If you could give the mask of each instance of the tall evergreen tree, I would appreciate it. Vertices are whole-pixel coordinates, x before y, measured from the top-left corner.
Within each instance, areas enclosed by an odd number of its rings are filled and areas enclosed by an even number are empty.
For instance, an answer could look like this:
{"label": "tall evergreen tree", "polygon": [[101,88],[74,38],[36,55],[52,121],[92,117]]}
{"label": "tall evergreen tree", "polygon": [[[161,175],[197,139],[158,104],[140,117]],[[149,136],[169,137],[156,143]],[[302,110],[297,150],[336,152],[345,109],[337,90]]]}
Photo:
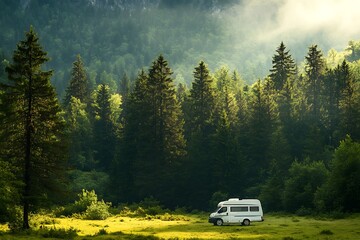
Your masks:
{"label": "tall evergreen tree", "polygon": [[64,101],[66,107],[70,103],[71,97],[74,97],[78,99],[83,103],[87,104],[89,101],[90,93],[89,85],[86,72],[85,69],[82,59],[80,55],[77,55],[76,61],[73,64],[73,66],[71,74],[71,78],[69,84],[69,85],[66,91],[66,95]]}
{"label": "tall evergreen tree", "polygon": [[272,133],[276,130],[277,118],[277,106],[272,93],[272,82],[270,78],[266,78],[263,84],[261,80],[259,80],[252,86],[251,90],[252,90],[249,102],[249,113],[247,138],[249,143],[249,148],[247,149],[248,165],[246,166],[249,170],[248,171],[249,181],[255,181],[259,182],[264,180],[263,178],[270,163],[269,149],[272,143]]}
{"label": "tall evergreen tree", "polygon": [[43,49],[35,32],[31,27],[24,40],[18,43],[17,48],[14,52],[12,62],[6,69],[9,81],[2,85],[3,94],[1,95],[0,120],[3,130],[0,137],[1,141],[1,156],[6,156],[7,160],[11,164],[17,167],[18,172],[14,173],[23,181],[23,188],[20,192],[22,197],[23,213],[23,229],[29,229],[29,214],[33,209],[41,203],[37,200],[52,196],[61,189],[57,187],[64,170],[65,163],[64,156],[64,121],[61,115],[61,111],[55,91],[50,82],[52,71],[45,71],[41,68],[48,60],[47,54]]}
{"label": "tall evergreen tree", "polygon": [[[188,144],[188,155],[189,161],[188,165],[189,169],[189,183],[191,183],[194,189],[199,189],[196,191],[191,191],[187,194],[190,196],[191,202],[198,202],[202,199],[208,199],[212,192],[211,184],[208,183],[211,180],[212,168],[210,160],[213,159],[210,152],[211,146],[211,137],[215,132],[215,128],[213,120],[215,112],[215,102],[216,104],[215,90],[213,80],[205,63],[202,60],[196,68],[195,66],[194,79],[187,102],[186,121],[186,129]],[[201,204],[196,205],[192,204],[194,207],[201,208]]]}
{"label": "tall evergreen tree", "polygon": [[187,120],[187,124],[190,129],[190,132],[196,132],[198,131],[206,133],[206,129],[208,129],[212,123],[211,121],[213,117],[215,104],[215,90],[213,84],[213,79],[210,75],[209,71],[205,63],[201,61],[198,67],[195,68],[194,75],[194,79],[190,93],[189,99],[190,107]]}
{"label": "tall evergreen tree", "polygon": [[226,67],[221,67],[215,74],[215,76],[217,80],[217,88],[219,93],[218,96],[218,106],[217,106],[219,114],[222,115],[221,111],[225,111],[227,117],[229,121],[229,125],[233,127],[236,123],[237,119],[238,105],[236,101],[234,85],[232,81],[231,77],[229,74],[229,69]]}
{"label": "tall evergreen tree", "polygon": [[83,170],[87,171],[91,170],[95,168],[93,149],[92,143],[93,139],[92,127],[91,120],[89,114],[87,110],[87,104],[82,102],[77,97],[71,97],[70,101],[67,108],[66,117],[68,131],[69,143],[69,163],[74,167],[79,170]]}
{"label": "tall evergreen tree", "polygon": [[147,106],[149,111],[144,112],[142,116],[145,121],[144,125],[140,127],[143,147],[137,150],[141,155],[136,158],[135,167],[135,184],[139,189],[140,193],[143,197],[152,195],[170,204],[172,199],[177,193],[178,178],[182,175],[178,171],[182,163],[182,159],[185,153],[185,141],[183,131],[184,122],[179,102],[177,101],[176,96],[175,86],[171,77],[172,72],[163,56],[161,54],[153,63],[149,70],[148,79],[147,77],[144,99],[141,101]]}
{"label": "tall evergreen tree", "polygon": [[235,131],[238,121],[238,107],[237,100],[235,96],[235,86],[241,83],[231,78],[228,67],[222,67],[214,74],[217,81],[217,89],[216,110],[214,116],[215,133],[211,138],[211,147],[209,151],[211,153],[211,157],[209,157],[212,167],[211,171],[213,174],[212,178],[214,182],[213,191],[221,191],[233,194],[239,194],[239,190],[233,187],[240,182],[241,175],[239,172],[239,160],[240,155],[238,151],[237,143],[235,135]]}
{"label": "tall evergreen tree", "polygon": [[309,49],[307,56],[305,56],[305,76],[303,79],[304,94],[306,101],[308,110],[306,114],[305,124],[306,128],[302,130],[306,133],[304,144],[304,157],[310,157],[315,160],[320,160],[322,151],[319,151],[319,149],[324,149],[326,141],[324,131],[324,126],[323,122],[324,116],[322,111],[323,107],[323,95],[325,63],[323,57],[322,51],[318,49],[317,45],[311,45]]}
{"label": "tall evergreen tree", "polygon": [[113,123],[111,119],[110,94],[108,86],[104,84],[100,84],[97,90],[95,110],[94,132],[95,152],[95,159],[98,164],[98,168],[102,170],[109,171],[111,166],[111,162],[113,161],[115,145],[115,128]]}
{"label": "tall evergreen tree", "polygon": [[339,126],[340,122],[340,103],[343,97],[344,88],[349,80],[350,76],[350,71],[349,66],[345,60],[344,60],[342,64],[337,66],[334,70],[330,69],[327,70],[324,80],[324,106],[326,113],[325,117],[324,122],[326,129],[328,141],[327,144],[334,147],[338,144],[341,138],[346,136],[340,136]]}
{"label": "tall evergreen tree", "polygon": [[343,137],[349,134],[354,141],[360,141],[360,92],[359,85],[352,74],[348,74],[344,64],[343,64],[341,68],[343,73],[344,87],[342,92],[342,96],[339,104],[340,116],[340,136]]}
{"label": "tall evergreen tree", "polygon": [[119,92],[123,98],[124,99],[126,99],[130,92],[130,82],[129,78],[126,73],[124,73],[120,81],[119,88]]}
{"label": "tall evergreen tree", "polygon": [[124,108],[122,134],[118,148],[114,166],[114,170],[111,175],[112,180],[117,198],[121,201],[129,201],[140,200],[136,198],[138,194],[135,190],[134,179],[136,175],[135,166],[136,159],[141,159],[146,157],[145,145],[149,143],[144,136],[147,129],[145,116],[148,116],[149,106],[145,96],[147,93],[147,83],[148,77],[144,70],[141,70],[138,75],[135,81],[134,89],[130,92],[129,96],[125,101],[126,108]]}
{"label": "tall evergreen tree", "polygon": [[322,84],[325,67],[322,51],[318,49],[317,45],[313,45],[309,47],[308,55],[305,58],[305,67],[306,77],[304,78],[305,90],[309,107],[310,109],[311,119],[314,121],[319,121],[320,117],[321,97],[320,93],[322,92]]}
{"label": "tall evergreen tree", "polygon": [[286,51],[286,47],[282,41],[280,45],[276,51],[278,53],[273,56],[272,64],[274,65],[270,71],[271,72],[270,76],[273,82],[274,82],[274,86],[276,90],[281,90],[286,83],[289,78],[294,75],[295,75],[296,69],[296,65],[292,57],[289,53],[289,51],[290,50]]}

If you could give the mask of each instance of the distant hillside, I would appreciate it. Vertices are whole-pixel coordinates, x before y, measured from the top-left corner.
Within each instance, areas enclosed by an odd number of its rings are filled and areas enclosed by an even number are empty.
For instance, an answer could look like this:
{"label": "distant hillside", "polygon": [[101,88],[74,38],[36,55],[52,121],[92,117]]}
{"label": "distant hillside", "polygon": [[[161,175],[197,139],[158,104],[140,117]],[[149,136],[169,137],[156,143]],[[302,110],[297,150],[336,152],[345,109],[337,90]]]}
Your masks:
{"label": "distant hillside", "polygon": [[[48,67],[55,70],[53,81],[59,94],[63,95],[69,79],[69,71],[77,53],[82,56],[92,83],[104,82],[115,87],[125,73],[133,80],[140,68],[147,67],[161,52],[165,56],[173,70],[177,81],[190,84],[193,78],[192,73],[194,68],[200,60],[204,60],[213,71],[225,65],[238,70],[245,81],[250,83],[269,74],[271,59],[277,47],[282,40],[288,46],[297,62],[302,62],[310,44],[317,43],[326,53],[332,46],[326,33],[298,36],[285,33],[278,35],[274,34],[279,24],[278,15],[285,3],[281,1],[274,2],[231,0],[68,0],[55,1],[43,0],[2,0],[0,4],[0,50],[3,55],[10,56],[17,42],[23,38],[23,34],[33,25],[51,59]],[[341,42],[342,49],[346,46],[346,42],[350,39]]]}

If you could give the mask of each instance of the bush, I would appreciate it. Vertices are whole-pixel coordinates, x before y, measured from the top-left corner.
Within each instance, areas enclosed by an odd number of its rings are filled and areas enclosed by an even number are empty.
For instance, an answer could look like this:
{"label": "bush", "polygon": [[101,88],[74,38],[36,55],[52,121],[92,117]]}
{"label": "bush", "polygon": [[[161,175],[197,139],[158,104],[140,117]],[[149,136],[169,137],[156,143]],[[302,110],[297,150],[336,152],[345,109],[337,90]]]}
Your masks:
{"label": "bush", "polygon": [[97,196],[94,190],[89,191],[82,189],[82,193],[78,194],[79,200],[74,203],[75,204],[70,204],[56,211],[56,216],[62,216],[60,215],[69,216],[76,216],[82,218],[96,220],[101,220],[105,219],[110,216],[109,209],[112,203],[105,203],[103,200],[99,201]]}
{"label": "bush", "polygon": [[284,191],[283,200],[284,206],[287,211],[294,212],[297,210],[302,208],[307,209],[311,209],[316,206],[315,193],[327,180],[328,175],[328,171],[325,166],[323,162],[312,162],[308,160],[301,163],[297,161],[293,162],[289,170],[289,175],[285,182],[285,187]]}
{"label": "bush", "polygon": [[86,219],[93,220],[104,220],[110,216],[109,209],[111,205],[111,203],[105,203],[102,199],[101,201],[93,202],[92,202],[90,206],[88,206],[84,215],[85,220]]}
{"label": "bush", "polygon": [[48,229],[44,228],[46,229],[41,229],[39,232],[42,237],[47,238],[66,239],[74,239],[77,235],[77,230],[73,228],[67,229],[69,230],[63,229],[56,229],[54,228]]}
{"label": "bush", "polygon": [[88,207],[97,202],[98,200],[97,196],[94,190],[88,191],[83,189],[82,192],[83,193],[78,194],[79,200],[80,201],[75,201],[74,208],[75,213],[80,213],[86,211]]}
{"label": "bush", "polygon": [[11,210],[11,213],[9,217],[9,221],[8,226],[11,232],[16,232],[22,230],[23,222],[22,215],[22,211],[20,207],[15,207],[15,208]]}
{"label": "bush", "polygon": [[313,214],[314,212],[313,210],[309,208],[301,207],[300,209],[296,210],[296,215],[301,216],[308,216]]}

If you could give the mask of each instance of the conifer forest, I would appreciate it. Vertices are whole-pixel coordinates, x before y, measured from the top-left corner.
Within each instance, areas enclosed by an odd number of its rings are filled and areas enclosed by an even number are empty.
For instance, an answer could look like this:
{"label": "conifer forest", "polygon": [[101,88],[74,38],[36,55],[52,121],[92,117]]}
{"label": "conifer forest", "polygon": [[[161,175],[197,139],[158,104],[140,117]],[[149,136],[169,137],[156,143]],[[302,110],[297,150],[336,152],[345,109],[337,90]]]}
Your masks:
{"label": "conifer forest", "polygon": [[[93,189],[99,197],[113,206],[151,199],[170,209],[183,207],[189,210],[212,210],[219,201],[232,197],[260,199],[266,212],[333,212],[358,213],[360,209],[360,31],[357,27],[359,3],[354,1],[346,14],[338,7],[328,15],[311,12],[325,10],[323,4],[334,5],[342,1],[305,1],[309,12],[300,18],[301,1],[262,1],[240,0],[207,1],[201,0],[60,0],[0,0],[0,7],[0,127],[0,222],[16,221],[21,218],[22,228],[29,228],[29,214],[41,209],[67,205],[74,202],[79,193],[90,193]],[[288,16],[299,17],[291,22]]]}

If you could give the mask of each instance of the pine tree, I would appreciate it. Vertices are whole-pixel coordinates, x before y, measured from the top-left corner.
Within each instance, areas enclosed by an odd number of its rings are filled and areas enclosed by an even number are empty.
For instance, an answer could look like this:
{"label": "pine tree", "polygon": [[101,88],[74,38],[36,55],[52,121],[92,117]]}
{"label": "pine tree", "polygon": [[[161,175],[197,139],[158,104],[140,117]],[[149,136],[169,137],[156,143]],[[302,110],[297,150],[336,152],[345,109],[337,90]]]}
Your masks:
{"label": "pine tree", "polygon": [[[211,138],[211,147],[208,151],[212,154],[208,158],[209,163],[211,163],[212,167],[213,190],[211,191],[222,191],[227,193],[236,194],[240,193],[238,189],[234,191],[234,186],[240,182],[241,175],[239,171],[239,158],[241,155],[238,150],[235,132],[238,126],[238,104],[235,95],[236,90],[235,88],[237,84],[240,84],[239,80],[231,78],[228,67],[222,67],[217,71],[215,73],[215,77],[217,81],[217,90],[216,109],[213,120],[215,132]],[[234,74],[233,77],[239,77]]]}
{"label": "pine tree", "polygon": [[79,170],[85,170],[89,171],[95,168],[94,156],[92,146],[93,137],[92,130],[92,124],[89,115],[87,111],[87,104],[83,103],[79,99],[75,97],[71,97],[69,104],[67,108],[66,116],[69,141],[69,163],[74,167]]}
{"label": "pine tree", "polygon": [[341,99],[339,104],[340,116],[340,137],[344,138],[348,133],[354,141],[360,141],[360,92],[359,85],[351,74],[347,74],[347,70],[343,64],[341,68],[343,73],[344,87],[341,95]]}
{"label": "pine tree", "polygon": [[237,121],[238,106],[235,95],[235,91],[233,83],[230,75],[229,74],[229,69],[226,67],[221,67],[215,74],[215,78],[217,79],[218,101],[218,106],[217,106],[219,115],[222,115],[221,111],[225,111],[225,113],[229,121],[230,126],[233,128]]}
{"label": "pine tree", "polygon": [[95,149],[95,159],[98,164],[98,168],[102,170],[109,171],[111,167],[111,162],[113,161],[115,144],[115,128],[113,123],[111,120],[110,91],[108,86],[104,84],[100,84],[97,89],[96,101],[95,112],[94,133]]}
{"label": "pine tree", "polygon": [[29,214],[32,209],[40,204],[40,200],[47,197],[49,198],[61,190],[58,186],[65,166],[64,155],[64,121],[61,115],[61,111],[55,91],[50,82],[52,71],[45,71],[40,68],[48,61],[47,53],[43,50],[38,38],[32,27],[31,27],[24,40],[19,42],[13,56],[13,61],[6,69],[9,79],[8,83],[2,85],[3,94],[1,95],[0,120],[3,130],[0,137],[1,141],[1,155],[7,157],[7,161],[19,170],[14,174],[22,179],[23,184],[23,188],[20,192],[22,197],[23,213],[23,229],[29,229]]}
{"label": "pine tree", "polygon": [[251,87],[251,95],[249,101],[249,110],[248,129],[247,136],[249,147],[247,150],[247,154],[249,162],[247,167],[252,170],[248,171],[249,180],[253,180],[257,181],[261,180],[265,172],[269,165],[270,159],[269,151],[272,144],[272,138],[277,126],[278,117],[277,110],[277,105],[274,99],[273,90],[271,78],[268,78],[263,83],[260,79]]}
{"label": "pine tree", "polygon": [[198,67],[195,68],[194,75],[194,80],[192,84],[192,88],[190,91],[190,95],[189,99],[190,105],[190,109],[187,120],[189,132],[198,132],[196,131],[204,132],[210,127],[214,112],[215,102],[215,90],[213,84],[213,79],[210,75],[209,71],[207,67],[203,61],[201,61]]}
{"label": "pine tree", "polygon": [[129,95],[130,91],[130,82],[129,78],[125,72],[123,75],[123,76],[120,81],[119,88],[119,92],[124,99]]}
{"label": "pine tree", "polygon": [[148,109],[141,114],[144,123],[142,126],[138,126],[141,132],[139,144],[142,144],[141,148],[137,148],[137,156],[135,162],[135,184],[139,189],[140,193],[143,197],[152,195],[166,202],[170,203],[171,199],[176,193],[176,187],[178,183],[176,177],[180,176],[178,170],[182,163],[182,158],[185,153],[185,141],[183,131],[183,127],[184,123],[180,106],[176,98],[175,86],[171,77],[172,72],[163,56],[161,54],[153,63],[149,70],[148,78],[146,80],[144,98],[141,102]]}
{"label": "pine tree", "polygon": [[288,51],[286,51],[286,47],[282,41],[280,45],[276,51],[278,53],[273,56],[272,64],[274,65],[270,71],[271,72],[270,76],[273,82],[274,82],[274,86],[276,90],[281,90],[288,79],[295,74],[296,70],[296,66],[294,61],[292,57],[289,53],[289,49]]}
{"label": "pine tree", "polygon": [[135,192],[134,179],[136,175],[135,168],[136,159],[142,159],[146,157],[145,145],[148,143],[145,137],[145,130],[147,130],[145,116],[148,116],[150,107],[146,101],[147,88],[146,84],[147,84],[148,77],[144,70],[141,70],[138,75],[135,81],[134,89],[130,92],[129,96],[125,101],[126,108],[123,111],[123,123],[122,135],[117,149],[117,153],[115,160],[114,170],[111,175],[112,181],[114,184],[114,188],[119,200],[126,201],[133,201],[136,197],[138,193]]}
{"label": "pine tree", "polygon": [[324,96],[325,100],[324,102],[324,106],[326,113],[325,117],[324,122],[327,132],[328,144],[334,147],[338,144],[341,138],[346,136],[340,136],[339,128],[340,120],[340,101],[342,100],[343,96],[344,89],[350,77],[350,71],[349,66],[345,60],[344,60],[342,64],[337,66],[334,70],[330,69],[327,70],[324,80]]}
{"label": "pine tree", "polygon": [[68,106],[72,97],[74,97],[78,99],[83,103],[87,104],[89,101],[90,94],[89,93],[89,85],[86,72],[85,69],[82,59],[80,55],[77,55],[77,58],[73,65],[70,82],[66,92],[65,101],[64,99],[65,106]]}
{"label": "pine tree", "polygon": [[318,149],[323,149],[326,142],[324,130],[324,126],[323,122],[324,118],[323,112],[321,110],[323,107],[323,85],[324,78],[325,64],[321,50],[318,49],[317,45],[313,45],[309,47],[308,55],[305,58],[305,72],[306,74],[303,80],[304,94],[308,110],[306,114],[305,125],[305,129],[302,130],[306,133],[304,144],[304,157],[310,157],[315,160],[320,160],[322,152]]}
{"label": "pine tree", "polygon": [[325,68],[323,56],[322,52],[318,49],[317,45],[312,45],[309,49],[308,54],[305,58],[305,67],[306,77],[304,78],[305,90],[307,98],[308,104],[310,108],[311,119],[314,121],[318,121],[320,118],[321,96],[322,95],[318,94],[322,92],[322,80]]}
{"label": "pine tree", "polygon": [[186,102],[186,110],[185,115],[188,158],[187,171],[189,184],[193,185],[192,189],[199,189],[196,191],[190,190],[187,194],[189,202],[193,207],[202,208],[201,204],[194,204],[194,202],[198,202],[211,196],[213,190],[212,187],[213,184],[209,182],[212,172],[212,165],[211,160],[213,157],[210,152],[212,139],[215,129],[214,119],[216,104],[216,98],[215,93],[214,80],[210,75],[207,65],[202,60],[194,71],[194,79],[190,90],[190,94]]}

